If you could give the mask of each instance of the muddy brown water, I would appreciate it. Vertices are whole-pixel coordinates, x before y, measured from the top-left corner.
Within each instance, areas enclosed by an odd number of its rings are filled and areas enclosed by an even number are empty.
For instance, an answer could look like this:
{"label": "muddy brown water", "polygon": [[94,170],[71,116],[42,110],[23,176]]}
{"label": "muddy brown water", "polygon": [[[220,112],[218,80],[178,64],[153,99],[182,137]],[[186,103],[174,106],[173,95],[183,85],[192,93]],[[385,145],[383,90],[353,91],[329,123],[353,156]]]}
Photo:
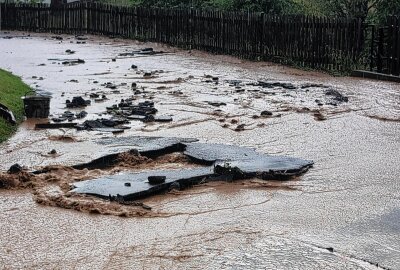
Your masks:
{"label": "muddy brown water", "polygon": [[[174,122],[149,124],[131,122],[131,129],[118,136],[136,135],[199,138],[201,142],[223,143],[254,147],[267,154],[293,156],[316,161],[314,168],[298,179],[284,183],[252,181],[232,183],[211,183],[188,190],[146,199],[144,203],[152,207],[152,216],[123,218],[114,216],[91,214],[36,204],[31,190],[0,191],[0,267],[6,269],[200,269],[377,269],[381,268],[400,269],[400,197],[399,180],[400,84],[351,78],[340,78],[314,72],[307,72],[268,63],[256,63],[198,52],[183,51],[161,45],[114,39],[90,37],[86,44],[77,44],[73,36],[65,36],[62,42],[51,39],[51,35],[33,34],[28,38],[19,32],[0,35],[0,67],[19,75],[30,85],[52,94],[51,113],[56,115],[65,111],[65,98],[103,90],[110,100],[100,103],[94,103],[85,109],[89,114],[87,119],[95,119],[109,106],[124,98],[132,96],[131,83],[135,82],[147,91],[146,97],[138,95],[138,102],[152,97],[161,115],[173,115]],[[23,123],[14,137],[0,147],[0,171],[17,162],[33,170],[49,165],[71,165],[89,161],[108,152],[107,147],[95,143],[100,138],[117,136],[107,133],[69,130],[33,130],[35,121],[30,120]],[[324,89],[317,88],[308,90],[261,89],[243,84],[243,93],[224,80],[242,80],[244,84],[260,80],[287,82],[299,86],[308,83],[324,84],[349,97],[349,102],[336,106],[317,106],[316,99],[325,101]],[[170,53],[156,56],[117,57],[121,53],[150,46]],[[53,59],[84,58],[85,64],[66,67]],[[128,84],[118,88],[120,95],[100,85],[107,82]],[[300,113],[305,106],[326,116],[326,121],[316,121],[313,112]],[[264,110],[270,110],[281,117],[253,119]],[[163,70],[150,79],[144,79],[141,71]],[[204,75],[219,76],[219,85],[209,83]],[[226,102],[227,106],[213,107],[207,101]],[[245,130],[239,133],[233,130],[239,124],[245,124]],[[56,148],[58,155],[50,157],[47,153]],[[72,55],[65,54],[67,48],[77,52]],[[3,35],[13,35],[14,39],[2,39]],[[138,65],[138,71],[129,69],[132,64]],[[231,124],[232,119],[238,120],[237,124]]]}

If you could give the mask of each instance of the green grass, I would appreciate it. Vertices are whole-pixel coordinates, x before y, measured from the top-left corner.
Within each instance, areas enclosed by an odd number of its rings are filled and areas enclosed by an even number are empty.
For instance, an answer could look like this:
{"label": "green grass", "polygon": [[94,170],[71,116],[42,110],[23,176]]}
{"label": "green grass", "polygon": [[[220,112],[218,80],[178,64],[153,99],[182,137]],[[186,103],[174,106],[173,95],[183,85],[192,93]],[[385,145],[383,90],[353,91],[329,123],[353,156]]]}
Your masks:
{"label": "green grass", "polygon": [[[23,102],[20,98],[30,91],[30,87],[23,83],[20,78],[11,74],[11,73],[4,70],[0,69],[0,102],[8,107],[13,113],[16,119],[18,124],[22,121],[23,117]],[[7,122],[2,118],[0,116],[0,143],[5,141],[17,130],[17,125],[12,125]]]}

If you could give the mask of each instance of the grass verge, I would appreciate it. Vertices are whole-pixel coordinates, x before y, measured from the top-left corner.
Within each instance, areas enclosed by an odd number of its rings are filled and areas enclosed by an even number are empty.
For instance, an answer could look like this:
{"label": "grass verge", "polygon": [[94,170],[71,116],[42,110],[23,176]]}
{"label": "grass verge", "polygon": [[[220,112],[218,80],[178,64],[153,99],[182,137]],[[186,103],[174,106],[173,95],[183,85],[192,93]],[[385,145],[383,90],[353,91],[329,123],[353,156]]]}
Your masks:
{"label": "grass verge", "polygon": [[[18,124],[22,121],[23,117],[23,102],[21,98],[23,96],[30,91],[30,87],[24,83],[22,81],[20,78],[4,70],[0,69],[0,102],[9,108],[13,113],[16,119]],[[18,125],[12,125],[0,117],[0,143],[6,141],[17,129]]]}

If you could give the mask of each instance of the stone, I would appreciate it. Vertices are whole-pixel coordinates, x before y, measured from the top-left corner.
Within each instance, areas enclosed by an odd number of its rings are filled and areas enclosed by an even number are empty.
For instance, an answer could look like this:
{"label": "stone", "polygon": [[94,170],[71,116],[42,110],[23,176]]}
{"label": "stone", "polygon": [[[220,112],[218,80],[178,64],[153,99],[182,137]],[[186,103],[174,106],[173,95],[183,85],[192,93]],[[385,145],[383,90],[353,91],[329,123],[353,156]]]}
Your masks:
{"label": "stone", "polygon": [[181,189],[181,184],[180,186],[179,182],[175,182],[171,183],[171,184],[169,188],[169,190],[176,190],[180,191]]}
{"label": "stone", "polygon": [[274,114],[272,112],[265,110],[266,111],[262,111],[260,115],[264,117],[272,116]]}
{"label": "stone", "polygon": [[73,97],[72,101],[68,100],[66,100],[66,104],[67,108],[74,108],[81,107],[85,107],[91,104],[91,102],[90,100],[86,100],[79,96],[75,97]]}
{"label": "stone", "polygon": [[9,174],[16,174],[22,171],[23,171],[22,165],[21,167],[19,164],[15,164],[11,166],[8,171]]}
{"label": "stone", "polygon": [[74,51],[73,51],[69,49],[68,48],[65,52],[68,54],[73,54],[76,52]]}
{"label": "stone", "polygon": [[343,95],[338,91],[334,89],[330,89],[326,91],[325,90],[325,95],[330,96],[332,96],[334,101],[341,102],[346,102],[346,104],[349,100],[348,97],[347,97]]}
{"label": "stone", "polygon": [[80,113],[76,114],[76,118],[80,119],[84,118],[89,114],[85,111],[81,111]]}
{"label": "stone", "polygon": [[66,60],[61,63],[64,65],[72,65],[83,64],[86,62],[82,59],[74,59],[70,60]]}
{"label": "stone", "polygon": [[209,105],[217,107],[224,106],[228,105],[227,104],[223,102],[212,102],[210,101],[206,103],[210,104]]}
{"label": "stone", "polygon": [[245,124],[239,124],[235,129],[235,131],[244,131],[245,129]]}
{"label": "stone", "polygon": [[264,88],[271,88],[280,87],[285,89],[292,90],[296,89],[297,87],[290,83],[276,82],[258,81],[258,86],[260,86]]}

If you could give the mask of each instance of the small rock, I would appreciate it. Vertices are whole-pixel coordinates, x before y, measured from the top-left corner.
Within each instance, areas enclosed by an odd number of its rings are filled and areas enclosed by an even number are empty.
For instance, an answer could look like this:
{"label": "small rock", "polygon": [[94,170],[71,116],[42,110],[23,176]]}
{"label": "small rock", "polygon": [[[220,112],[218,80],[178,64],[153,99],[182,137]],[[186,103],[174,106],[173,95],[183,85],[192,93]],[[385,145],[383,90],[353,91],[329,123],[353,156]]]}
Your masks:
{"label": "small rock", "polygon": [[9,174],[15,174],[20,172],[24,169],[18,164],[15,164],[11,166],[8,171]]}
{"label": "small rock", "polygon": [[152,115],[147,115],[143,121],[144,122],[154,122],[155,121],[155,117]]}
{"label": "small rock", "polygon": [[169,189],[172,190],[179,190],[177,191],[181,190],[181,187],[179,183],[178,182],[174,182],[170,185]]}
{"label": "small rock", "polygon": [[226,106],[227,104],[223,102],[213,102],[209,101],[208,104],[215,107]]}
{"label": "small rock", "polygon": [[142,206],[143,209],[147,210],[151,210],[153,209],[149,206],[144,204]]}
{"label": "small rock", "polygon": [[262,111],[260,115],[264,117],[271,116],[273,115],[273,113],[269,111],[265,110],[266,111]]}
{"label": "small rock", "polygon": [[235,129],[235,131],[244,131],[245,129],[245,124],[242,124],[238,125]]}
{"label": "small rock", "polygon": [[324,116],[321,112],[318,112],[314,113],[314,116],[315,120],[319,121],[323,121],[327,119],[325,115]]}
{"label": "small rock", "polygon": [[80,113],[76,114],[76,118],[80,119],[84,118],[89,114],[85,111],[81,111]]}

